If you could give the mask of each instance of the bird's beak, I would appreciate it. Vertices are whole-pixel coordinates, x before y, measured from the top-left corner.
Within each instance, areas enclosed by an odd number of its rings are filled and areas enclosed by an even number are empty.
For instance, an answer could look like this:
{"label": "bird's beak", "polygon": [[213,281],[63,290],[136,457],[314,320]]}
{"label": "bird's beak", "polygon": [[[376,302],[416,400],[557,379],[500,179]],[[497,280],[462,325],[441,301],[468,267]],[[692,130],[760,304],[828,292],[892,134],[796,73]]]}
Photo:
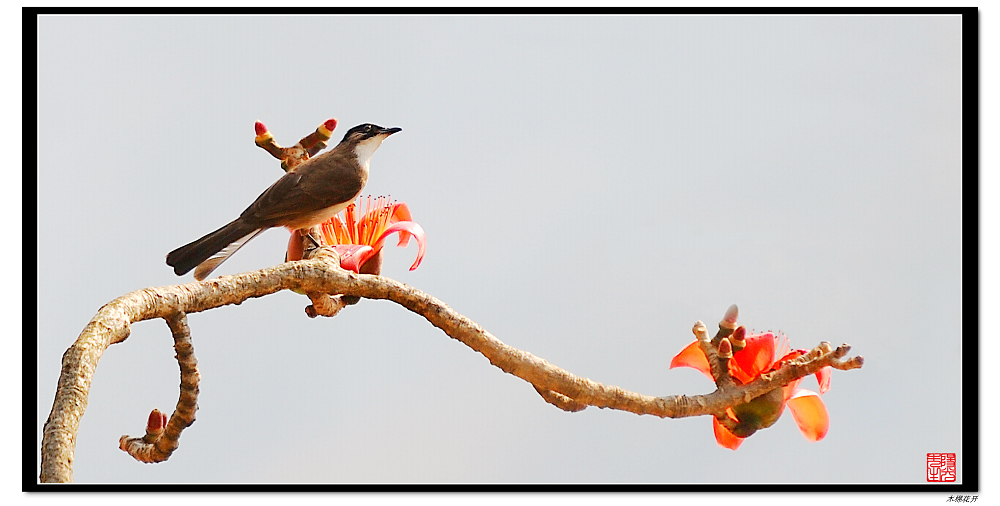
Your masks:
{"label": "bird's beak", "polygon": [[398,132],[402,130],[400,127],[394,127],[390,128],[384,128],[380,129],[379,134],[382,135],[390,135],[394,133]]}

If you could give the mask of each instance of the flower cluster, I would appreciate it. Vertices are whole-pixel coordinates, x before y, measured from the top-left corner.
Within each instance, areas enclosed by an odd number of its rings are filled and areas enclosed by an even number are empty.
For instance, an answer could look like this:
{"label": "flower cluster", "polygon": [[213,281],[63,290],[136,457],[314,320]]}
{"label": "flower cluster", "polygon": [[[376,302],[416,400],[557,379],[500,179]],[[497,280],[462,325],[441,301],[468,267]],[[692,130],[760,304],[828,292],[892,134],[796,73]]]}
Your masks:
{"label": "flower cluster", "polygon": [[[417,258],[409,269],[414,270],[419,266],[425,253],[426,239],[424,231],[420,225],[413,221],[408,207],[405,203],[392,201],[382,196],[373,199],[369,196],[351,204],[342,212],[321,225],[322,235],[319,239],[322,245],[332,246],[340,256],[340,267],[359,273],[379,274],[381,267],[381,251],[387,238],[394,233],[399,233],[398,247],[405,247],[412,236],[416,240],[418,248]],[[303,257],[302,238],[299,231],[294,231],[289,241],[287,260],[298,260]],[[364,211],[358,214],[358,208],[364,205]]]}
{"label": "flower cluster", "polygon": [[[727,409],[726,414],[730,423],[725,425],[713,417],[713,426],[716,439],[720,446],[736,450],[744,440],[757,430],[773,425],[787,406],[800,430],[809,441],[818,441],[824,438],[829,428],[829,416],[820,394],[829,390],[832,368],[825,367],[815,374],[819,385],[820,393],[798,388],[801,378],[783,387]],[[729,374],[740,384],[747,384],[761,375],[776,370],[784,363],[805,354],[807,350],[791,350],[785,335],[766,332],[760,334],[746,335],[744,347],[735,351],[728,363]],[[696,341],[686,347],[672,359],[670,367],[693,367],[712,379],[709,362]],[[745,335],[745,328],[739,327],[733,335]]]}

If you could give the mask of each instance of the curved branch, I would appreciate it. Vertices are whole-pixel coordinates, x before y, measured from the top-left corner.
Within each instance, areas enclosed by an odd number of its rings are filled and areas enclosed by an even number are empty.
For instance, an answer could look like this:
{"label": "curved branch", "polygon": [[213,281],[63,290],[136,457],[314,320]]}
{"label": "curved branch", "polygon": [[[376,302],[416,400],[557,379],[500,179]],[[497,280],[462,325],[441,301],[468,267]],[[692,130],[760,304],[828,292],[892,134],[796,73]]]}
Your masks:
{"label": "curved branch", "polygon": [[174,346],[181,374],[180,393],[176,407],[168,422],[165,415],[154,409],[149,418],[146,435],[135,439],[123,434],[119,441],[119,447],[137,460],[146,463],[155,463],[167,460],[178,447],[180,434],[186,428],[194,423],[200,379],[186,316],[184,313],[178,313],[166,319],[174,339]]}
{"label": "curved branch", "polygon": [[846,345],[831,351],[817,349],[746,385],[720,389],[705,395],[656,397],[628,391],[616,386],[608,386],[572,374],[530,353],[508,346],[474,322],[431,295],[388,278],[345,271],[338,266],[336,255],[319,255],[313,259],[286,263],[262,270],[193,283],[145,289],[125,295],[102,307],[64,356],[62,370],[53,406],[43,432],[41,479],[44,483],[72,481],[71,466],[79,422],[86,407],[90,385],[97,362],[107,347],[123,341],[129,336],[131,323],[152,318],[166,318],[174,314],[199,312],[288,289],[307,294],[316,301],[315,294],[336,294],[392,301],[422,316],[445,333],[483,355],[495,366],[532,384],[545,400],[563,409],[575,411],[591,406],[671,418],[720,414],[727,407],[753,398],[830,365],[844,369],[862,365],[860,357],[841,362],[849,349]]}

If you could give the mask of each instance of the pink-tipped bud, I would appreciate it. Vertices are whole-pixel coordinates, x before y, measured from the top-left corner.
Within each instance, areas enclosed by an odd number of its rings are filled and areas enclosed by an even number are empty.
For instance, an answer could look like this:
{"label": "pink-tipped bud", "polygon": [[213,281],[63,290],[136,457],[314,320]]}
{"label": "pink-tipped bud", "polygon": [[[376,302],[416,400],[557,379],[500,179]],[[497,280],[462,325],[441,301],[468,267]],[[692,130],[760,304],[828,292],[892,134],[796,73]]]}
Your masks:
{"label": "pink-tipped bud", "polygon": [[167,416],[163,413],[156,409],[153,409],[150,414],[147,421],[146,433],[142,439],[147,443],[152,443],[163,434],[165,426],[167,422]]}
{"label": "pink-tipped bud", "polygon": [[718,353],[721,358],[732,358],[733,354],[732,346],[728,338],[723,338],[720,342],[718,348]]}
{"label": "pink-tipped bud", "polygon": [[262,135],[268,132],[267,128],[262,122],[258,121],[256,122],[255,123],[255,134],[258,136]]}
{"label": "pink-tipped bud", "polygon": [[735,329],[731,337],[731,340],[741,342],[745,340],[746,330],[745,326],[740,326]]}
{"label": "pink-tipped bud", "polygon": [[[337,122],[336,118],[331,118],[323,123],[318,127],[316,132],[324,139],[329,139],[332,135],[332,131],[336,128]],[[317,147],[316,151],[325,147],[325,144]]]}
{"label": "pink-tipped bud", "polygon": [[719,326],[722,328],[731,329],[735,328],[737,324],[738,314],[738,308],[736,304],[732,304],[727,310],[722,321],[720,322]]}
{"label": "pink-tipped bud", "polygon": [[736,304],[732,304],[727,310],[725,314],[725,321],[736,322],[738,317],[738,307]]}
{"label": "pink-tipped bud", "polygon": [[147,426],[147,432],[160,431],[164,428],[167,422],[167,416],[157,409],[153,409],[148,417]]}

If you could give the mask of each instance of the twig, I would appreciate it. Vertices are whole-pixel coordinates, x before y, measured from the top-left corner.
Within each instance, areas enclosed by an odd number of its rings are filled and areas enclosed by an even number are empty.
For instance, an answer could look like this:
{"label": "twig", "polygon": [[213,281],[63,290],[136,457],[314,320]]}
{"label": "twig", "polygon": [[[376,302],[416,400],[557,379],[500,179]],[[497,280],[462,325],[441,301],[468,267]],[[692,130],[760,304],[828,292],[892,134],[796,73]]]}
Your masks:
{"label": "twig", "polygon": [[123,434],[119,441],[120,448],[141,462],[148,463],[155,463],[167,460],[178,447],[180,434],[184,429],[194,423],[200,377],[185,313],[177,313],[165,319],[173,335],[176,355],[180,368],[181,381],[179,398],[174,412],[171,416],[169,422],[165,422],[165,416],[154,408],[147,423],[147,431],[145,437],[133,438]]}
{"label": "twig", "polygon": [[273,156],[281,161],[281,168],[287,172],[294,172],[296,167],[327,146],[326,142],[331,138],[332,132],[336,127],[337,123],[336,119],[329,119],[318,127],[315,131],[304,137],[295,145],[289,148],[282,147],[275,142],[273,136],[262,122],[258,121],[255,124],[255,144],[264,149]]}

